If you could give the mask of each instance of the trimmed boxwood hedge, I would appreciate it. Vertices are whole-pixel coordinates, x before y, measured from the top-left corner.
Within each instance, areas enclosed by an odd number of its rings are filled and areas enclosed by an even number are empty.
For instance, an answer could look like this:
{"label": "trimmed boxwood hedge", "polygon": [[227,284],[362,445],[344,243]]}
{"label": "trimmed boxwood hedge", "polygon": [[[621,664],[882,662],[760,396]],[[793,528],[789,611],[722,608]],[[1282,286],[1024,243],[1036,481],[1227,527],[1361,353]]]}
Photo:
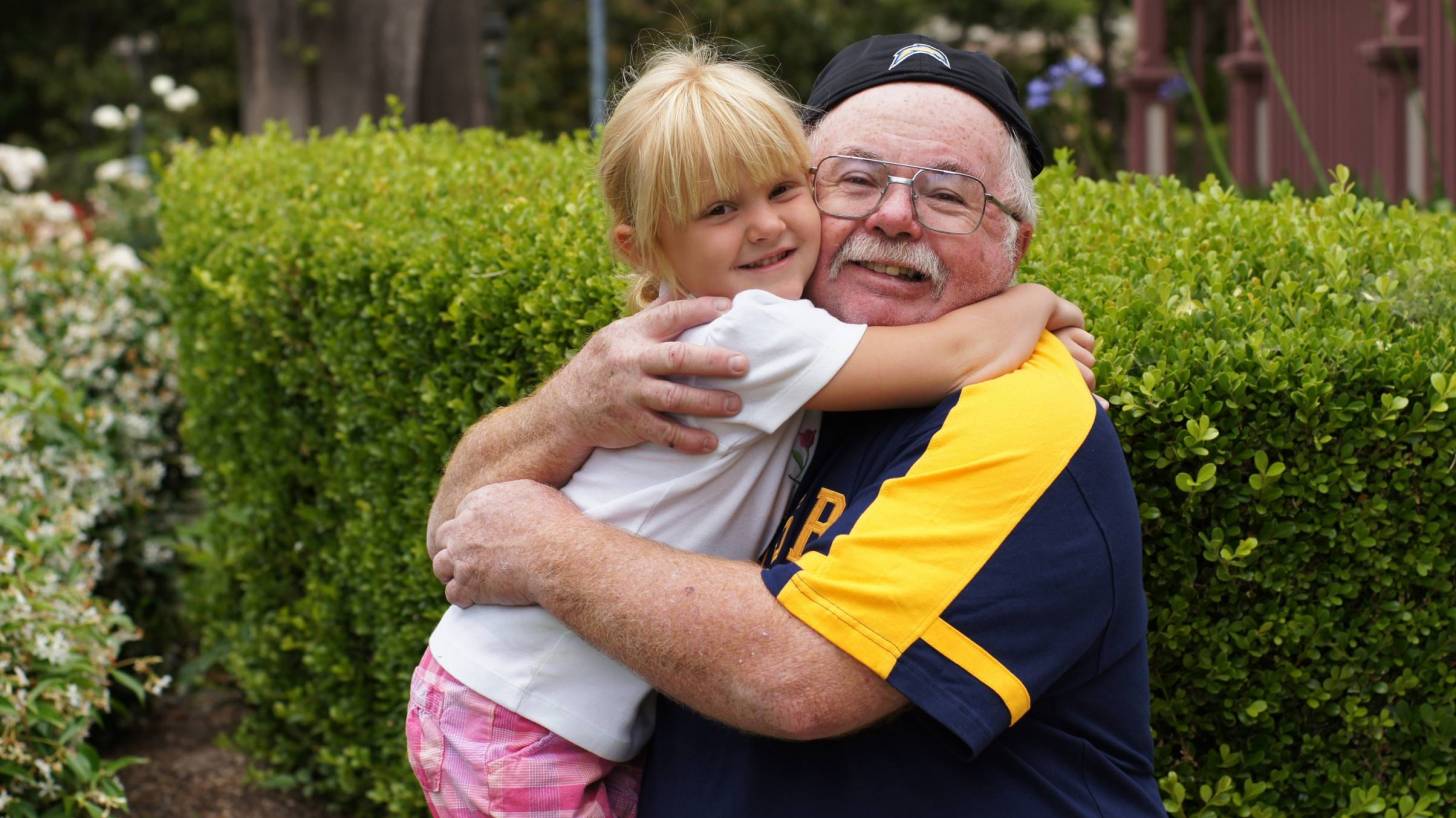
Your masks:
{"label": "trimmed boxwood hedge", "polygon": [[[1154,716],[1159,773],[1169,809],[1177,815],[1449,815],[1456,807],[1456,615],[1451,526],[1456,505],[1456,438],[1448,409],[1456,393],[1456,225],[1451,217],[1357,198],[1342,176],[1325,197],[1306,201],[1279,185],[1266,200],[1248,200],[1211,182],[1194,192],[1171,180],[1078,178],[1066,156],[1038,180],[1046,215],[1024,272],[1083,304],[1101,341],[1099,374],[1128,454],[1145,522]],[[181,346],[187,442],[203,466],[213,502],[209,551],[193,607],[256,709],[239,738],[280,779],[365,810],[424,814],[405,760],[402,727],[409,675],[444,604],[423,552],[424,521],[440,467],[458,433],[486,410],[519,398],[619,309],[620,287],[591,173],[595,148],[584,135],[551,142],[388,122],[325,138],[294,139],[282,129],[179,155],[162,186],[163,251]]]}

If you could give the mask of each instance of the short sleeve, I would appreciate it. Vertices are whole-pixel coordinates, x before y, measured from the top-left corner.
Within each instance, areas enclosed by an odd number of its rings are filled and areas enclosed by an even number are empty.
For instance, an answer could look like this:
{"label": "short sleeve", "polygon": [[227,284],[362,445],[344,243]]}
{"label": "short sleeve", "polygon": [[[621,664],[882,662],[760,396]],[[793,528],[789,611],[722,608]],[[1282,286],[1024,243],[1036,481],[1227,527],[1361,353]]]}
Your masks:
{"label": "short sleeve", "polygon": [[[764,571],[764,582],[788,611],[887,680],[917,706],[959,735],[976,753],[1028,711],[1038,696],[1095,646],[1112,613],[1114,598],[1106,537],[1076,480],[1078,458],[1107,456],[1104,447],[1090,447],[1098,414],[1069,357],[1046,336],[1031,361],[1015,373],[969,388],[945,402],[919,435],[905,441],[881,480],[870,481],[840,500],[845,510],[791,562],[772,565]],[[1135,531],[1136,505],[1117,510],[1133,516]]]}
{"label": "short sleeve", "polygon": [[779,428],[832,380],[852,354],[865,333],[866,325],[842,322],[805,300],[787,300],[759,290],[739,292],[728,312],[708,324],[684,333],[682,340],[701,345],[724,347],[744,354],[749,360],[749,372],[741,379],[693,378],[690,385],[735,391],[744,401],[740,413],[722,422],[750,429],[764,435]]}

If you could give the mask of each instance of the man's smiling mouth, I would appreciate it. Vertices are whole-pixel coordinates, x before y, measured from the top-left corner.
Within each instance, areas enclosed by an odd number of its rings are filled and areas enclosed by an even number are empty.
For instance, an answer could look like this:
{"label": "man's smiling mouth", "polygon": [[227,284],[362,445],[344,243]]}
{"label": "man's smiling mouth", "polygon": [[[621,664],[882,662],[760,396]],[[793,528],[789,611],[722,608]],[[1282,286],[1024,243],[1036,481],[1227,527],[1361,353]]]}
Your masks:
{"label": "man's smiling mouth", "polygon": [[870,261],[859,261],[855,263],[872,271],[911,282],[921,282],[930,279],[926,274],[914,269]]}

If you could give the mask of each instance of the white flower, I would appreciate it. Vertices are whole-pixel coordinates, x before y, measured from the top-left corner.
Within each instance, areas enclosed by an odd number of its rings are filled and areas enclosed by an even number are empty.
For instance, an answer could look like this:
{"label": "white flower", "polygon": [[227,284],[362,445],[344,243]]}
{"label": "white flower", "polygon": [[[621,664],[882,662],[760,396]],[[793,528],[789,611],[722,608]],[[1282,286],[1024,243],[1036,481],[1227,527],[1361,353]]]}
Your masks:
{"label": "white flower", "polygon": [[71,655],[71,645],[69,640],[62,632],[52,634],[40,634],[36,639],[33,649],[36,655],[55,665],[63,664]]}
{"label": "white flower", "polygon": [[98,127],[109,130],[123,130],[127,124],[126,115],[115,105],[106,104],[96,108],[92,114],[92,122]]}
{"label": "white flower", "polygon": [[66,691],[66,697],[68,705],[74,710],[80,711],[85,703],[81,695],[79,688],[74,684],[68,684]]}
{"label": "white flower", "polygon": [[18,415],[0,419],[0,449],[8,449],[12,451],[19,451],[23,445],[25,440],[23,433],[26,425],[24,416]]}
{"label": "white flower", "polygon": [[197,104],[199,100],[199,95],[195,88],[188,85],[182,85],[164,96],[164,104],[170,111],[181,112]]}
{"label": "white flower", "polygon": [[44,207],[44,216],[46,220],[56,224],[67,224],[75,220],[75,210],[67,201],[51,199]]}
{"label": "white flower", "polygon": [[130,272],[142,269],[143,265],[133,249],[129,245],[119,244],[108,248],[96,257],[96,267],[104,273]]}
{"label": "white flower", "polygon": [[176,87],[174,79],[168,75],[160,74],[152,78],[150,85],[152,92],[158,96],[164,97],[171,93]]}
{"label": "white flower", "polygon": [[153,567],[165,564],[172,560],[174,553],[168,546],[158,540],[149,540],[144,543],[142,560],[144,565]]}
{"label": "white flower", "polygon": [[124,112],[125,116],[128,123],[135,123],[140,117],[140,108],[135,104],[129,104],[125,107]]}
{"label": "white flower", "polygon": [[169,675],[162,675],[164,676],[154,678],[146,687],[147,691],[154,696],[159,695],[171,684],[173,678]]}
{"label": "white flower", "polygon": [[37,176],[44,174],[46,167],[46,158],[40,151],[33,148],[19,147],[0,143],[0,175],[4,176],[14,191],[27,191]]}
{"label": "white flower", "polygon": [[4,811],[12,799],[8,792],[4,789],[0,789],[0,811]]}
{"label": "white flower", "polygon": [[126,160],[117,158],[103,163],[95,169],[95,177],[98,182],[105,183],[112,183],[121,179],[127,170]]}

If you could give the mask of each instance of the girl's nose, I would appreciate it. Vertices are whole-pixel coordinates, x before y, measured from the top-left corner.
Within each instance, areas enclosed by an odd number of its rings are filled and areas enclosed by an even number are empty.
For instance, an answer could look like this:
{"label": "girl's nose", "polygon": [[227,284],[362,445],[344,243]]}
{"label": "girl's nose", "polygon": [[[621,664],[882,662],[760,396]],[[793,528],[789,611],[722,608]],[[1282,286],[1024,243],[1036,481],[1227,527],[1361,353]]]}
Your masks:
{"label": "girl's nose", "polygon": [[768,204],[756,208],[751,214],[748,231],[748,239],[753,242],[759,242],[775,238],[785,229],[785,223],[775,208]]}

